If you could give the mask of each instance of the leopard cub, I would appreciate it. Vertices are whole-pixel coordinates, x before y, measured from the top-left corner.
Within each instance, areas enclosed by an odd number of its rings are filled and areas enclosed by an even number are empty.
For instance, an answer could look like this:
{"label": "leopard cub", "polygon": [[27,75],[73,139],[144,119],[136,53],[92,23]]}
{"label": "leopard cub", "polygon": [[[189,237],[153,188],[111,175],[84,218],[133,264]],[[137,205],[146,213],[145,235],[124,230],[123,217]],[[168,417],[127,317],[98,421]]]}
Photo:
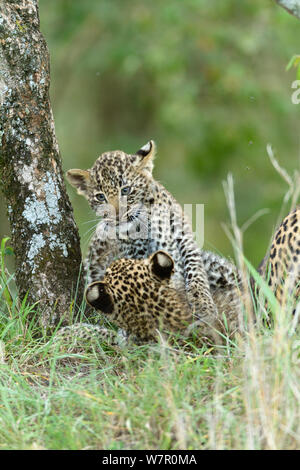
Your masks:
{"label": "leopard cub", "polygon": [[279,303],[283,305],[291,303],[295,314],[297,304],[300,298],[300,205],[284,218],[274,235],[270,249],[259,266],[258,271],[267,281],[270,288],[274,293]]}
{"label": "leopard cub", "polygon": [[[196,331],[199,339],[209,338],[214,342],[221,342],[216,339],[219,333],[224,334],[226,327],[229,334],[233,334],[238,328],[238,316],[241,306],[240,294],[233,277],[230,286],[227,278],[225,283],[212,291],[213,299],[218,309],[218,319],[214,333],[201,321],[195,322],[183,285],[179,287],[173,279],[174,273],[174,261],[168,253],[160,250],[145,259],[140,260],[128,259],[121,259],[112,263],[106,272],[103,281],[94,282],[88,286],[86,293],[86,299],[89,304],[104,315],[117,326],[125,330],[126,334],[137,343],[141,343],[156,340],[159,334],[178,333],[184,336],[188,336],[192,330]],[[220,279],[224,276],[224,270],[231,269],[230,262],[227,267],[221,258],[219,263]]]}
{"label": "leopard cub", "polygon": [[170,193],[152,177],[153,163],[156,150],[154,142],[150,141],[133,155],[119,150],[106,152],[99,156],[90,170],[71,169],[67,173],[68,180],[88,202],[99,218],[99,223],[90,243],[86,264],[88,284],[103,280],[107,269],[113,261],[123,259],[144,260],[160,249],[168,252],[174,261],[174,276],[180,284],[184,285],[188,306],[195,318],[213,326],[217,316],[217,309],[212,296],[208,274],[204,266],[203,254],[194,241],[191,227],[183,212],[182,208]]}

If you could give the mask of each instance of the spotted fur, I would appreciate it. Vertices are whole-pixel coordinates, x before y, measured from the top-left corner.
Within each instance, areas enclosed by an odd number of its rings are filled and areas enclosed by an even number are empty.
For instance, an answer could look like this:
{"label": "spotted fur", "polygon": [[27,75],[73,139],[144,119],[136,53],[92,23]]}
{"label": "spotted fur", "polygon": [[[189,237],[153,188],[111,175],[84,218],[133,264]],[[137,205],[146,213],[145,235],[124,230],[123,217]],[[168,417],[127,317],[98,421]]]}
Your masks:
{"label": "spotted fur", "polygon": [[77,353],[81,351],[85,351],[90,347],[97,347],[99,342],[109,345],[115,348],[121,347],[128,343],[127,337],[111,329],[97,325],[86,323],[77,323],[72,325],[63,327],[56,332],[51,343],[51,350],[59,349],[65,351],[63,352]]}
{"label": "spotted fur", "polygon": [[269,287],[272,289],[281,306],[292,299],[295,313],[296,304],[300,297],[300,205],[297,208],[286,216],[276,232],[272,242],[271,247],[258,269],[259,273],[267,279]]}
{"label": "spotted fur", "polygon": [[158,251],[146,259],[139,260],[129,259],[121,259],[113,262],[106,271],[103,281],[97,281],[88,286],[86,293],[86,298],[89,304],[104,315],[112,322],[126,332],[127,337],[138,343],[156,340],[159,334],[178,333],[187,337],[195,328],[200,339],[208,338],[215,342],[222,342],[217,332],[233,334],[238,328],[238,315],[241,310],[241,296],[237,284],[237,274],[235,268],[227,261],[214,255],[214,263],[218,264],[219,280],[218,287],[212,290],[212,297],[218,309],[218,315],[214,331],[204,322],[195,320],[186,295],[184,283],[180,287],[174,277],[174,262],[170,255],[162,251]]}
{"label": "spotted fur", "polygon": [[[145,259],[158,250],[164,250],[170,254],[175,263],[174,283],[185,287],[188,305],[196,319],[202,320],[213,325],[218,313],[212,295],[210,287],[220,274],[206,271],[205,264],[213,271],[214,261],[202,252],[195,243],[190,225],[184,215],[181,207],[168,191],[152,177],[153,161],[155,153],[155,145],[152,140],[134,154],[127,154],[122,151],[105,152],[101,155],[90,170],[69,170],[66,175],[70,183],[77,188],[78,192],[86,197],[91,207],[101,219],[90,244],[86,265],[88,283],[103,280],[107,269],[113,261],[120,259]],[[139,232],[140,236],[136,237],[130,236]]]}
{"label": "spotted fur", "polygon": [[[211,340],[215,343],[220,343],[219,339],[227,335],[231,336],[239,330],[243,299],[240,276],[235,266],[217,255],[206,251],[201,252],[202,265],[207,275],[210,290],[217,313],[213,330],[204,319],[195,321],[183,278],[177,276],[174,261],[168,253],[160,250],[147,258],[139,259],[120,259],[113,261],[104,274],[102,281],[94,281],[88,287],[86,293],[87,300],[95,309],[121,329],[123,335],[118,334],[113,330],[90,324],[78,324],[63,328],[58,332],[54,345],[59,341],[65,340],[71,349],[84,342],[103,341],[115,347],[130,343],[141,343],[154,340],[165,334],[178,333],[186,337],[196,330],[197,336],[201,341]],[[267,278],[270,287],[281,304],[283,304],[292,297],[295,308],[300,296],[300,206],[285,218],[276,232],[269,252],[262,262],[258,270],[261,275]]]}

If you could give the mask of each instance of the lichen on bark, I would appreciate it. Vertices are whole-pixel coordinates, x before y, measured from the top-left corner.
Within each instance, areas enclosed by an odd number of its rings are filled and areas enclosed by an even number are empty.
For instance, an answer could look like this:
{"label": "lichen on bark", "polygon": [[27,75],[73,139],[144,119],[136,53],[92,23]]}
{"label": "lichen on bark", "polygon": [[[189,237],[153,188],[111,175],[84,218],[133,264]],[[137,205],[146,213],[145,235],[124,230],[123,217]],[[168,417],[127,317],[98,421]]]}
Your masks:
{"label": "lichen on bark", "polygon": [[6,199],[16,260],[16,281],[21,299],[28,293],[29,302],[38,302],[42,326],[47,327],[55,323],[68,313],[77,289],[79,301],[82,291],[82,281],[78,285],[81,257],[78,231],[74,221],[72,208],[66,192],[62,172],[59,150],[55,134],[53,117],[49,97],[50,74],[48,49],[40,30],[38,6],[38,0],[2,0],[0,7],[0,180],[1,188]]}
{"label": "lichen on bark", "polygon": [[292,15],[299,19],[300,19],[300,0],[275,0],[277,3]]}

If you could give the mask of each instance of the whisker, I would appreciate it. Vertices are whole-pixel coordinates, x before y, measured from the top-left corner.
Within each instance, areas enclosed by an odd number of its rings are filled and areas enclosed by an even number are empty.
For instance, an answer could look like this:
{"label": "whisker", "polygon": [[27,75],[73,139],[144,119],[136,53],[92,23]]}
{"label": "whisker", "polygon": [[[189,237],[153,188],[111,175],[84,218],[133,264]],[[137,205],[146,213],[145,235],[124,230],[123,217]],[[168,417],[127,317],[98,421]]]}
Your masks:
{"label": "whisker", "polygon": [[143,226],[147,229],[148,229],[148,224],[147,224],[143,221],[141,219],[137,219],[139,224]]}
{"label": "whisker", "polygon": [[94,225],[85,232],[83,236],[85,236],[97,227],[98,224],[96,224]]}
{"label": "whisker", "polygon": [[82,223],[82,225],[87,224],[94,222],[96,222],[100,220],[98,217],[97,219],[93,219]]}

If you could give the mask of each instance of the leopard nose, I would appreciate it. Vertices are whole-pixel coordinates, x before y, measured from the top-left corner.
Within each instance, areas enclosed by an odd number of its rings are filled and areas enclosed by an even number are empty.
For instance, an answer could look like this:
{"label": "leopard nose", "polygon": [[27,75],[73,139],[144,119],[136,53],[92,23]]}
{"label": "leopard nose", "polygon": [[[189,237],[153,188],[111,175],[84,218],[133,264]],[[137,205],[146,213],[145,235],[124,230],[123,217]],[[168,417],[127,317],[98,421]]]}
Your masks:
{"label": "leopard nose", "polygon": [[118,198],[113,198],[109,200],[110,210],[111,215],[119,216],[119,203]]}
{"label": "leopard nose", "polygon": [[116,217],[118,217],[119,213],[119,206],[114,206],[114,209]]}

